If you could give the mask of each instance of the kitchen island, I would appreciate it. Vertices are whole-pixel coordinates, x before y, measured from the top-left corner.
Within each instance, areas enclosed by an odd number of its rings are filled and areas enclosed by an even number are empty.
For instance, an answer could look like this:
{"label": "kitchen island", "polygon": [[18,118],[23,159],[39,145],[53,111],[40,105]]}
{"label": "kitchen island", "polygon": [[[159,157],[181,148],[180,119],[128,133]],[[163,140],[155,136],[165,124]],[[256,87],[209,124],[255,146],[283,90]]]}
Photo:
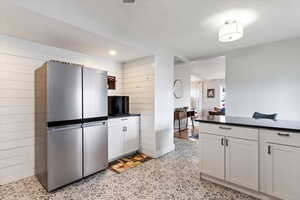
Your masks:
{"label": "kitchen island", "polygon": [[202,116],[204,117],[199,117],[194,121],[201,122],[224,125],[232,125],[248,127],[261,128],[269,128],[275,130],[290,131],[299,132],[300,134],[300,121],[277,120],[263,119],[258,119],[242,117],[222,116]]}
{"label": "kitchen island", "polygon": [[195,119],[199,124],[200,131],[199,136],[201,148],[201,177],[235,189],[262,199],[273,199],[296,200],[300,200],[300,192],[297,185],[300,185],[300,122],[294,121],[277,121],[266,119],[256,119],[239,117],[223,116],[208,116]]}

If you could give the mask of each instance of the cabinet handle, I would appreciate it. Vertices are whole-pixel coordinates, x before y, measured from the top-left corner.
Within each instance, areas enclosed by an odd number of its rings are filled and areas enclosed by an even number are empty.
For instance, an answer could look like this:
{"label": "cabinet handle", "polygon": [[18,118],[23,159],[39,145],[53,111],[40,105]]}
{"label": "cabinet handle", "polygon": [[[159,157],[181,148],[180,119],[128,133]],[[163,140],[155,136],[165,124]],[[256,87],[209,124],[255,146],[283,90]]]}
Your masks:
{"label": "cabinet handle", "polygon": [[128,120],[127,118],[122,118],[124,119],[120,119],[123,121]]}
{"label": "cabinet handle", "polygon": [[229,139],[225,139],[225,145],[228,146],[229,145],[228,140]]}
{"label": "cabinet handle", "polygon": [[279,136],[289,137],[291,135],[287,133],[286,134],[282,133],[278,133],[278,137]]}
{"label": "cabinet handle", "polygon": [[225,130],[231,130],[233,128],[229,127],[224,127],[220,126],[219,128]]}
{"label": "cabinet handle", "polygon": [[222,138],[221,141],[221,145],[224,146],[224,138]]}
{"label": "cabinet handle", "polygon": [[268,145],[268,152],[269,156],[271,153],[271,147],[272,146]]}
{"label": "cabinet handle", "polygon": [[56,127],[50,128],[48,128],[48,131],[51,132],[59,131],[68,130],[82,128],[82,126],[80,125],[72,125],[74,126],[70,125],[68,125],[59,127],[54,128]]}

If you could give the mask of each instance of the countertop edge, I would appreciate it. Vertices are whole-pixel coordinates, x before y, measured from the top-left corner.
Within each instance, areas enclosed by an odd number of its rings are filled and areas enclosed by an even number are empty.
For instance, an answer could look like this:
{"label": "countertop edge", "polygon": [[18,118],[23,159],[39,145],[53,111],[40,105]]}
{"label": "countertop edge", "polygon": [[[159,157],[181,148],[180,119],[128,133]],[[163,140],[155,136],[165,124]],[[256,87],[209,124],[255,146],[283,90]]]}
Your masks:
{"label": "countertop edge", "polygon": [[131,113],[130,114],[118,115],[114,115],[108,116],[108,119],[122,118],[125,117],[136,117],[137,115],[137,117],[141,116],[141,114]]}
{"label": "countertop edge", "polygon": [[199,119],[195,119],[196,122],[208,123],[213,124],[221,124],[225,125],[238,126],[254,128],[267,129],[282,131],[295,132],[300,133],[300,131],[299,129],[295,129],[279,127],[266,126],[262,125],[248,124],[239,123],[225,122],[212,121]]}

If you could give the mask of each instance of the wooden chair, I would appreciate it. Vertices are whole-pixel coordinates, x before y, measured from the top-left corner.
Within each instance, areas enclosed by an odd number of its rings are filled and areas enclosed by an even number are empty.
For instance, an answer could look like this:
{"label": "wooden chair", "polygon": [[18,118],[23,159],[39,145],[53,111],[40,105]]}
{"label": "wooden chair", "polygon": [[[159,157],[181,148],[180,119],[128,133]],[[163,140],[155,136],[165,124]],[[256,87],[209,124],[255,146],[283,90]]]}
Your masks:
{"label": "wooden chair", "polygon": [[188,119],[190,118],[192,122],[192,125],[194,131],[194,120],[196,113],[195,111],[187,111],[187,125],[188,123]]}
{"label": "wooden chair", "polygon": [[193,111],[187,111],[188,108],[186,107],[182,108],[179,108],[175,109],[174,116],[174,126],[176,122],[176,120],[178,120],[179,132],[182,131],[181,128],[181,120],[186,119],[185,129],[182,130],[184,130],[188,128],[188,119],[190,118],[192,122],[192,126],[194,130],[194,121],[195,113],[197,112]]}
{"label": "wooden chair", "polygon": [[[178,120],[179,132],[182,131],[181,128],[181,123],[182,119],[187,119],[187,112],[183,110],[175,110],[174,115],[174,126],[177,119]],[[188,123],[186,121],[186,125],[185,129],[182,130],[188,129],[187,128]]]}

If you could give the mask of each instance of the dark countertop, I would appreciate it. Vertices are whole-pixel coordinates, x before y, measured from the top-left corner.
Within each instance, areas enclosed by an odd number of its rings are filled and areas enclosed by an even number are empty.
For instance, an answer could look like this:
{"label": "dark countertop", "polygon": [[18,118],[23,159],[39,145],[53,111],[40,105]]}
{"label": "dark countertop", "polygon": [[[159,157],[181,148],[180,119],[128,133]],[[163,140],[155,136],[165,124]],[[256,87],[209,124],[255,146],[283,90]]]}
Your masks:
{"label": "dark countertop", "polygon": [[200,122],[217,124],[232,125],[249,127],[258,128],[264,128],[277,130],[286,131],[300,132],[300,121],[298,121],[276,120],[276,121],[268,119],[257,119],[242,117],[222,116],[204,116],[200,117],[196,117],[195,121]]}
{"label": "dark countertop", "polygon": [[131,114],[127,114],[115,115],[109,115],[108,118],[111,119],[115,118],[130,117],[139,116],[142,114],[129,113]]}

